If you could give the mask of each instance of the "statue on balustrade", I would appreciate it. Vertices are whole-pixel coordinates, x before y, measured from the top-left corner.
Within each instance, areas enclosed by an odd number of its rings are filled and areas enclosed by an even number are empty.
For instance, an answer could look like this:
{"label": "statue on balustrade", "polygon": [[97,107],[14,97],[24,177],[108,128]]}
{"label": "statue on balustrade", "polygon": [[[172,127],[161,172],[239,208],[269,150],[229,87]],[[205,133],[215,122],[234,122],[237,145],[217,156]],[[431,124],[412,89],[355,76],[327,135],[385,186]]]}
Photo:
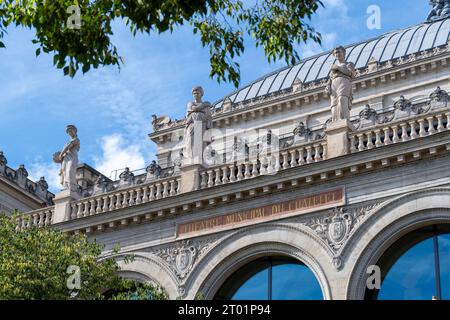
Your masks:
{"label": "statue on balustrade", "polygon": [[325,89],[327,93],[331,96],[331,103],[332,121],[347,120],[350,118],[350,112],[352,105],[353,96],[352,91],[352,80],[355,76],[355,69],[354,64],[346,61],[346,50],[341,46],[333,49],[333,54],[337,61],[332,65],[331,70],[330,78]]}
{"label": "statue on balustrade", "polygon": [[185,149],[184,156],[188,159],[187,163],[202,163],[203,148],[204,149],[206,140],[204,136],[206,130],[212,129],[212,121],[211,104],[208,102],[203,102],[202,98],[204,94],[202,87],[194,87],[192,93],[194,100],[187,105],[186,125],[184,135],[184,139]]}
{"label": "statue on balustrade", "polygon": [[78,153],[80,149],[80,141],[77,136],[77,128],[73,125],[68,125],[66,128],[66,132],[70,138],[69,142],[65,144],[64,148],[60,152],[56,152],[53,156],[54,162],[61,164],[60,174],[60,182],[64,190],[77,191],[78,187],[76,180],[76,170],[79,162],[78,159]]}

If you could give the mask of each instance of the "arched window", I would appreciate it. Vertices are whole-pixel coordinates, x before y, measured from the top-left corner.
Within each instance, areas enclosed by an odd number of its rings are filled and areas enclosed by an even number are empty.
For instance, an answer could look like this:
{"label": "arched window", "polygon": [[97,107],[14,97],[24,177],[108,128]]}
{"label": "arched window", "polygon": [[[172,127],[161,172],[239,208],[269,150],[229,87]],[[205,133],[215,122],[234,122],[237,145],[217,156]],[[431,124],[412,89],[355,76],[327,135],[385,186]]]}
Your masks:
{"label": "arched window", "polygon": [[380,268],[381,274],[381,288],[372,290],[366,289],[365,299],[394,300],[420,300],[443,299],[450,299],[450,225],[432,225],[411,232],[400,239],[389,248],[379,260],[377,264]]}
{"label": "arched window", "polygon": [[234,300],[320,300],[324,298],[319,284],[311,270],[304,264],[294,259],[283,257],[265,257],[253,261],[242,267],[229,277],[215,296],[215,299]]}

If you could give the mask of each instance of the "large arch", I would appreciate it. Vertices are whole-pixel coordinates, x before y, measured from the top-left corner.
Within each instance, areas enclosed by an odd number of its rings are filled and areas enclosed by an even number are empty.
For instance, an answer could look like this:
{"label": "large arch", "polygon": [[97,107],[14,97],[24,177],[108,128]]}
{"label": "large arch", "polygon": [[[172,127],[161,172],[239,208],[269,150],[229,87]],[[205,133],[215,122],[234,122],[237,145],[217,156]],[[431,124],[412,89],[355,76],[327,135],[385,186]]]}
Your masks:
{"label": "large arch", "polygon": [[134,258],[133,261],[126,263],[125,259],[127,255],[125,254],[118,254],[113,257],[117,262],[120,268],[119,275],[125,278],[136,280],[140,282],[153,283],[158,285],[165,289],[170,299],[176,299],[178,296],[177,283],[172,272],[148,253],[144,252],[133,252],[132,254]]}
{"label": "large arch", "polygon": [[450,188],[433,188],[416,192],[401,196],[389,202],[380,208],[369,217],[359,228],[357,233],[351,240],[351,245],[347,247],[345,252],[347,260],[346,267],[349,275],[345,294],[342,298],[361,300],[364,296],[366,287],[367,269],[370,265],[375,265],[387,249],[398,240],[410,232],[419,228],[434,224],[441,224],[450,223]]}
{"label": "large arch", "polygon": [[272,224],[264,224],[241,229],[221,242],[202,259],[193,271],[186,283],[188,294],[187,298],[192,299],[200,291],[206,299],[212,299],[225,281],[238,269],[252,260],[269,255],[279,255],[294,258],[305,264],[314,274],[322,290],[324,299],[332,299],[332,295],[329,281],[326,275],[326,269],[333,268],[326,248],[314,234],[304,228],[276,223]]}

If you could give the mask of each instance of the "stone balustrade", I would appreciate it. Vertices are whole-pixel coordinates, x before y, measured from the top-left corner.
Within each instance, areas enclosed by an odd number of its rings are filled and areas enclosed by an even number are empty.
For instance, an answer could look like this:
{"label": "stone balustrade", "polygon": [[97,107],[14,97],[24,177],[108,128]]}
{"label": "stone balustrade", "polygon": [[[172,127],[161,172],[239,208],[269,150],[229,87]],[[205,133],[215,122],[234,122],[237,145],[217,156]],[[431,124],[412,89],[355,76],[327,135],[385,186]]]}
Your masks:
{"label": "stone balustrade", "polygon": [[120,209],[149,202],[151,201],[174,196],[180,193],[180,177],[172,177],[124,189],[120,189],[107,193],[81,199],[70,204],[70,220],[75,219]]}
{"label": "stone balustrade", "polygon": [[215,186],[222,185],[256,177],[262,175],[274,174],[281,170],[321,161],[326,159],[326,142],[323,140],[306,144],[294,146],[284,149],[282,149],[275,153],[247,159],[246,161],[238,161],[233,163],[214,166],[200,172],[200,189],[209,188]]}
{"label": "stone balustrade", "polygon": [[20,217],[17,225],[17,229],[23,229],[28,228],[32,226],[36,226],[41,227],[48,226],[52,224],[52,220],[55,208],[53,205],[52,207],[48,207],[41,209],[36,210],[29,212],[24,216]]}
{"label": "stone balustrade", "polygon": [[446,130],[450,130],[450,111],[448,109],[430,113],[424,114],[413,117],[410,117],[396,121],[371,127],[364,130],[358,131],[349,135],[350,143],[350,152],[353,153],[388,145],[411,140],[435,134]]}

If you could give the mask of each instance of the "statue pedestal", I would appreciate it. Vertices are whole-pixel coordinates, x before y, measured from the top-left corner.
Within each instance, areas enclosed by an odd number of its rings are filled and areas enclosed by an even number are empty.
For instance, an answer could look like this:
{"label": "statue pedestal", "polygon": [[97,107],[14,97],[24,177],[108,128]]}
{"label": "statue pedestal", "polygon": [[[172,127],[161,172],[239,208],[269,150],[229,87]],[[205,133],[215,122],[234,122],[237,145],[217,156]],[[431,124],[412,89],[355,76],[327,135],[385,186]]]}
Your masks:
{"label": "statue pedestal", "polygon": [[54,224],[70,220],[70,203],[77,200],[81,198],[81,195],[77,192],[68,189],[60,192],[56,194],[54,199],[55,207],[55,211],[53,216],[52,223]]}
{"label": "statue pedestal", "polygon": [[327,159],[340,156],[345,155],[349,153],[349,142],[348,133],[354,131],[354,127],[349,120],[343,119],[345,120],[339,120],[331,123],[326,130],[327,142]]}
{"label": "statue pedestal", "polygon": [[181,182],[180,193],[184,193],[194,191],[200,188],[200,170],[203,169],[203,166],[199,164],[188,164],[186,165],[181,167]]}

